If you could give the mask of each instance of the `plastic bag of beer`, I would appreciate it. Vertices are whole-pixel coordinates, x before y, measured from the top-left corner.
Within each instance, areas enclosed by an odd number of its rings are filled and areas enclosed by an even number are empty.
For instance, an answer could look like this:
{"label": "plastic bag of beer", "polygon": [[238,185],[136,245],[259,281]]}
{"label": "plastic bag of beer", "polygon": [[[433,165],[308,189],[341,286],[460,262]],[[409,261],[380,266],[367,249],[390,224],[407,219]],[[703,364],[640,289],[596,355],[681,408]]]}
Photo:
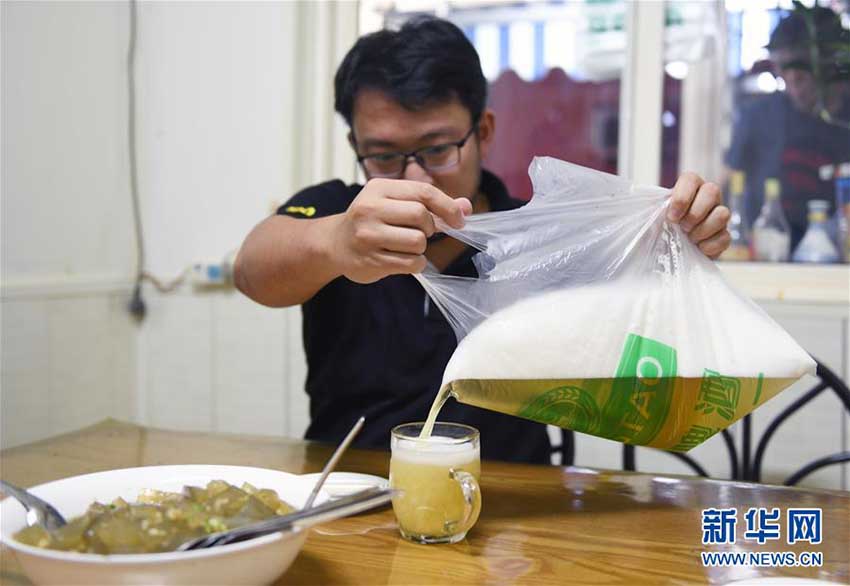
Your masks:
{"label": "plastic bag of beer", "polygon": [[448,234],[480,250],[474,258],[479,278],[448,277],[429,269],[416,277],[455,329],[459,343],[445,370],[441,392],[462,402],[622,442],[679,451],[691,449],[750,412],[807,373],[815,374],[815,361],[756,304],[726,283],[716,265],[701,253],[681,229],[665,220],[670,192],[664,188],[635,186],[622,178],[549,158],[534,158],[529,171],[534,188],[533,200],[520,209],[471,216],[462,230],[440,226]]}

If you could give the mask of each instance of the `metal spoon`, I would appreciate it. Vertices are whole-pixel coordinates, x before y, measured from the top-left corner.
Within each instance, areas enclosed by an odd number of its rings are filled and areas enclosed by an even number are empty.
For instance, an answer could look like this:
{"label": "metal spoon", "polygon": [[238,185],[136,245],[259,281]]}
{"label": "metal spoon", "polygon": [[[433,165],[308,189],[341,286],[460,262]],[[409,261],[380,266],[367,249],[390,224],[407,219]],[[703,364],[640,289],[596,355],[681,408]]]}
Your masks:
{"label": "metal spoon", "polygon": [[64,517],[50,504],[26,490],[18,487],[0,479],[0,490],[6,494],[16,499],[23,505],[27,512],[26,517],[28,526],[31,526],[37,523],[49,530],[54,530],[67,524]]}
{"label": "metal spoon", "polygon": [[354,438],[360,431],[365,421],[365,417],[361,416],[335,451],[324,467],[320,476],[317,482],[304,505],[303,509],[309,509],[312,505],[318,495],[321,488],[330,473],[335,467],[342,455]]}
{"label": "metal spoon", "polygon": [[366,418],[361,416],[328,460],[302,509],[286,515],[273,517],[253,524],[189,540],[178,547],[176,551],[184,551],[205,548],[244,540],[274,532],[288,530],[295,526],[306,527],[366,510],[389,502],[392,496],[392,490],[367,489],[354,494],[347,498],[313,507],[314,502],[323,484],[347,448],[362,428]]}

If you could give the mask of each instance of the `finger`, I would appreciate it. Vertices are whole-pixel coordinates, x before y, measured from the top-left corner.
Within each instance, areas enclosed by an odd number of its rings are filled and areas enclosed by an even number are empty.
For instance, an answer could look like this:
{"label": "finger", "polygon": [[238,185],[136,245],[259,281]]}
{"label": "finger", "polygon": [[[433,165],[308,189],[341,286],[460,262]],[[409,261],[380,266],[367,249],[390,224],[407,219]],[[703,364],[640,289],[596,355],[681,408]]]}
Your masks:
{"label": "finger", "polygon": [[427,246],[427,237],[422,231],[414,228],[409,228],[396,226],[384,225],[378,231],[379,246],[384,250],[397,253],[416,255],[424,254]]}
{"label": "finger", "polygon": [[707,182],[702,184],[696,194],[687,213],[680,221],[680,225],[685,232],[690,232],[699,224],[717,207],[722,204],[722,195],[719,187],[713,183]]}
{"label": "finger", "polygon": [[678,179],[672,190],[670,202],[667,215],[669,221],[676,223],[684,217],[690,207],[693,200],[699,188],[702,183],[702,179],[694,173],[683,173]]}
{"label": "finger", "polygon": [[376,258],[382,266],[388,270],[387,274],[408,274],[421,273],[425,268],[427,264],[426,258],[422,255],[407,254],[388,251],[383,251],[376,254]]}
{"label": "finger", "polygon": [[455,202],[461,207],[461,210],[464,216],[470,216],[473,212],[473,207],[472,203],[470,199],[465,197],[455,198]]}
{"label": "finger", "polygon": [[730,210],[726,206],[718,205],[698,224],[687,234],[693,243],[698,243],[711,237],[720,232],[726,230],[731,214]]}
{"label": "finger", "polygon": [[463,208],[458,202],[434,186],[422,182],[403,180],[393,180],[391,185],[386,186],[385,196],[391,199],[418,201],[424,205],[429,211],[437,216],[450,226],[454,228],[462,228],[464,224]]}
{"label": "finger", "polygon": [[731,236],[729,232],[725,230],[705,240],[701,241],[698,245],[699,249],[708,257],[716,260],[720,255],[720,254],[728,248],[731,242]]}
{"label": "finger", "polygon": [[431,237],[436,231],[434,221],[434,217],[423,204],[413,201],[385,200],[384,205],[380,211],[379,218],[386,224],[393,226],[397,226],[417,229],[423,232],[427,237]]}

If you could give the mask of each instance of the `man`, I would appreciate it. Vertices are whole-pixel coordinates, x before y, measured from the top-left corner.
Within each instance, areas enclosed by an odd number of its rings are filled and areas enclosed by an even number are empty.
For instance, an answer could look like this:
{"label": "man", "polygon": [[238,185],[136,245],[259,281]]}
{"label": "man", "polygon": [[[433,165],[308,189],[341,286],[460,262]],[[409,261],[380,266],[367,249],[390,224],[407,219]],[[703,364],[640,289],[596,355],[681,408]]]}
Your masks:
{"label": "man", "polygon": [[[834,184],[820,179],[819,168],[824,165],[850,161],[850,103],[847,99],[848,73],[836,65],[834,45],[850,45],[850,33],[842,28],[838,15],[827,8],[806,9],[816,31],[816,40],[812,40],[804,14],[798,10],[781,20],[771,35],[769,45],[770,58],[785,84],[785,90],[753,101],[736,113],[731,144],[726,156],[726,164],[731,169],[744,171],[747,179],[746,216],[750,224],[758,217],[763,200],[765,178],[779,178],[782,188],[782,206],[790,225],[792,251],[804,235],[807,225],[807,202],[812,199],[826,199],[834,203]],[[812,58],[813,43],[818,43],[823,103],[818,102],[818,89]],[[832,119],[843,120],[843,125],[826,122],[822,116],[822,109],[826,110]]]}
{"label": "man", "polygon": [[[349,140],[369,180],[364,187],[331,180],[298,193],[248,235],[236,260],[236,286],[252,299],[269,306],[302,305],[311,417],[306,438],[338,442],[361,413],[368,420],[358,440],[359,446],[388,447],[391,427],[404,422],[423,420],[438,389],[443,371],[456,345],[454,332],[411,275],[422,270],[429,261],[442,273],[474,277],[473,250],[452,239],[435,235],[434,216],[460,228],[468,214],[513,209],[523,204],[510,198],[500,180],[480,166],[494,138],[495,118],[486,107],[486,85],[477,54],[462,32],[449,22],[428,18],[409,22],[399,32],[382,31],[360,38],[341,64],[335,77],[336,109],[350,125]],[[551,447],[543,425],[449,401],[440,418],[471,424],[482,432],[482,457],[547,464]],[[719,188],[687,174],[678,181],[670,212],[706,254],[716,257],[728,244],[728,210],[720,205]]]}

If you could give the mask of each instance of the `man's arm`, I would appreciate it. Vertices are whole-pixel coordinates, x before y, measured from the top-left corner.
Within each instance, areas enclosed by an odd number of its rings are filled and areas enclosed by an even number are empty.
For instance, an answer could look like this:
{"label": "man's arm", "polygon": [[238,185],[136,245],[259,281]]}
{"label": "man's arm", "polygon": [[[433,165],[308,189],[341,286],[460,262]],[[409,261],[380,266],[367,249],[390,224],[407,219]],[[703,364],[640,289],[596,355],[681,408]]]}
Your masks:
{"label": "man's arm", "polygon": [[272,307],[283,307],[299,304],[309,299],[325,285],[341,274],[333,262],[330,252],[330,238],[334,223],[338,221],[339,215],[311,220],[303,220],[281,215],[275,215],[264,220],[253,229],[246,238],[237,256],[234,267],[234,284],[243,294],[257,302]]}
{"label": "man's arm", "polygon": [[304,303],[334,278],[342,276],[359,283],[371,283],[389,275],[422,272],[426,263],[424,255],[428,239],[435,231],[434,216],[442,218],[448,225],[459,228],[463,226],[463,218],[471,212],[471,203],[465,198],[453,199],[433,186],[419,182],[399,180],[376,179],[370,180],[344,213],[312,220],[275,216],[264,220],[248,235],[239,252],[234,267],[234,277],[237,288],[251,299],[268,306],[281,307]]}

